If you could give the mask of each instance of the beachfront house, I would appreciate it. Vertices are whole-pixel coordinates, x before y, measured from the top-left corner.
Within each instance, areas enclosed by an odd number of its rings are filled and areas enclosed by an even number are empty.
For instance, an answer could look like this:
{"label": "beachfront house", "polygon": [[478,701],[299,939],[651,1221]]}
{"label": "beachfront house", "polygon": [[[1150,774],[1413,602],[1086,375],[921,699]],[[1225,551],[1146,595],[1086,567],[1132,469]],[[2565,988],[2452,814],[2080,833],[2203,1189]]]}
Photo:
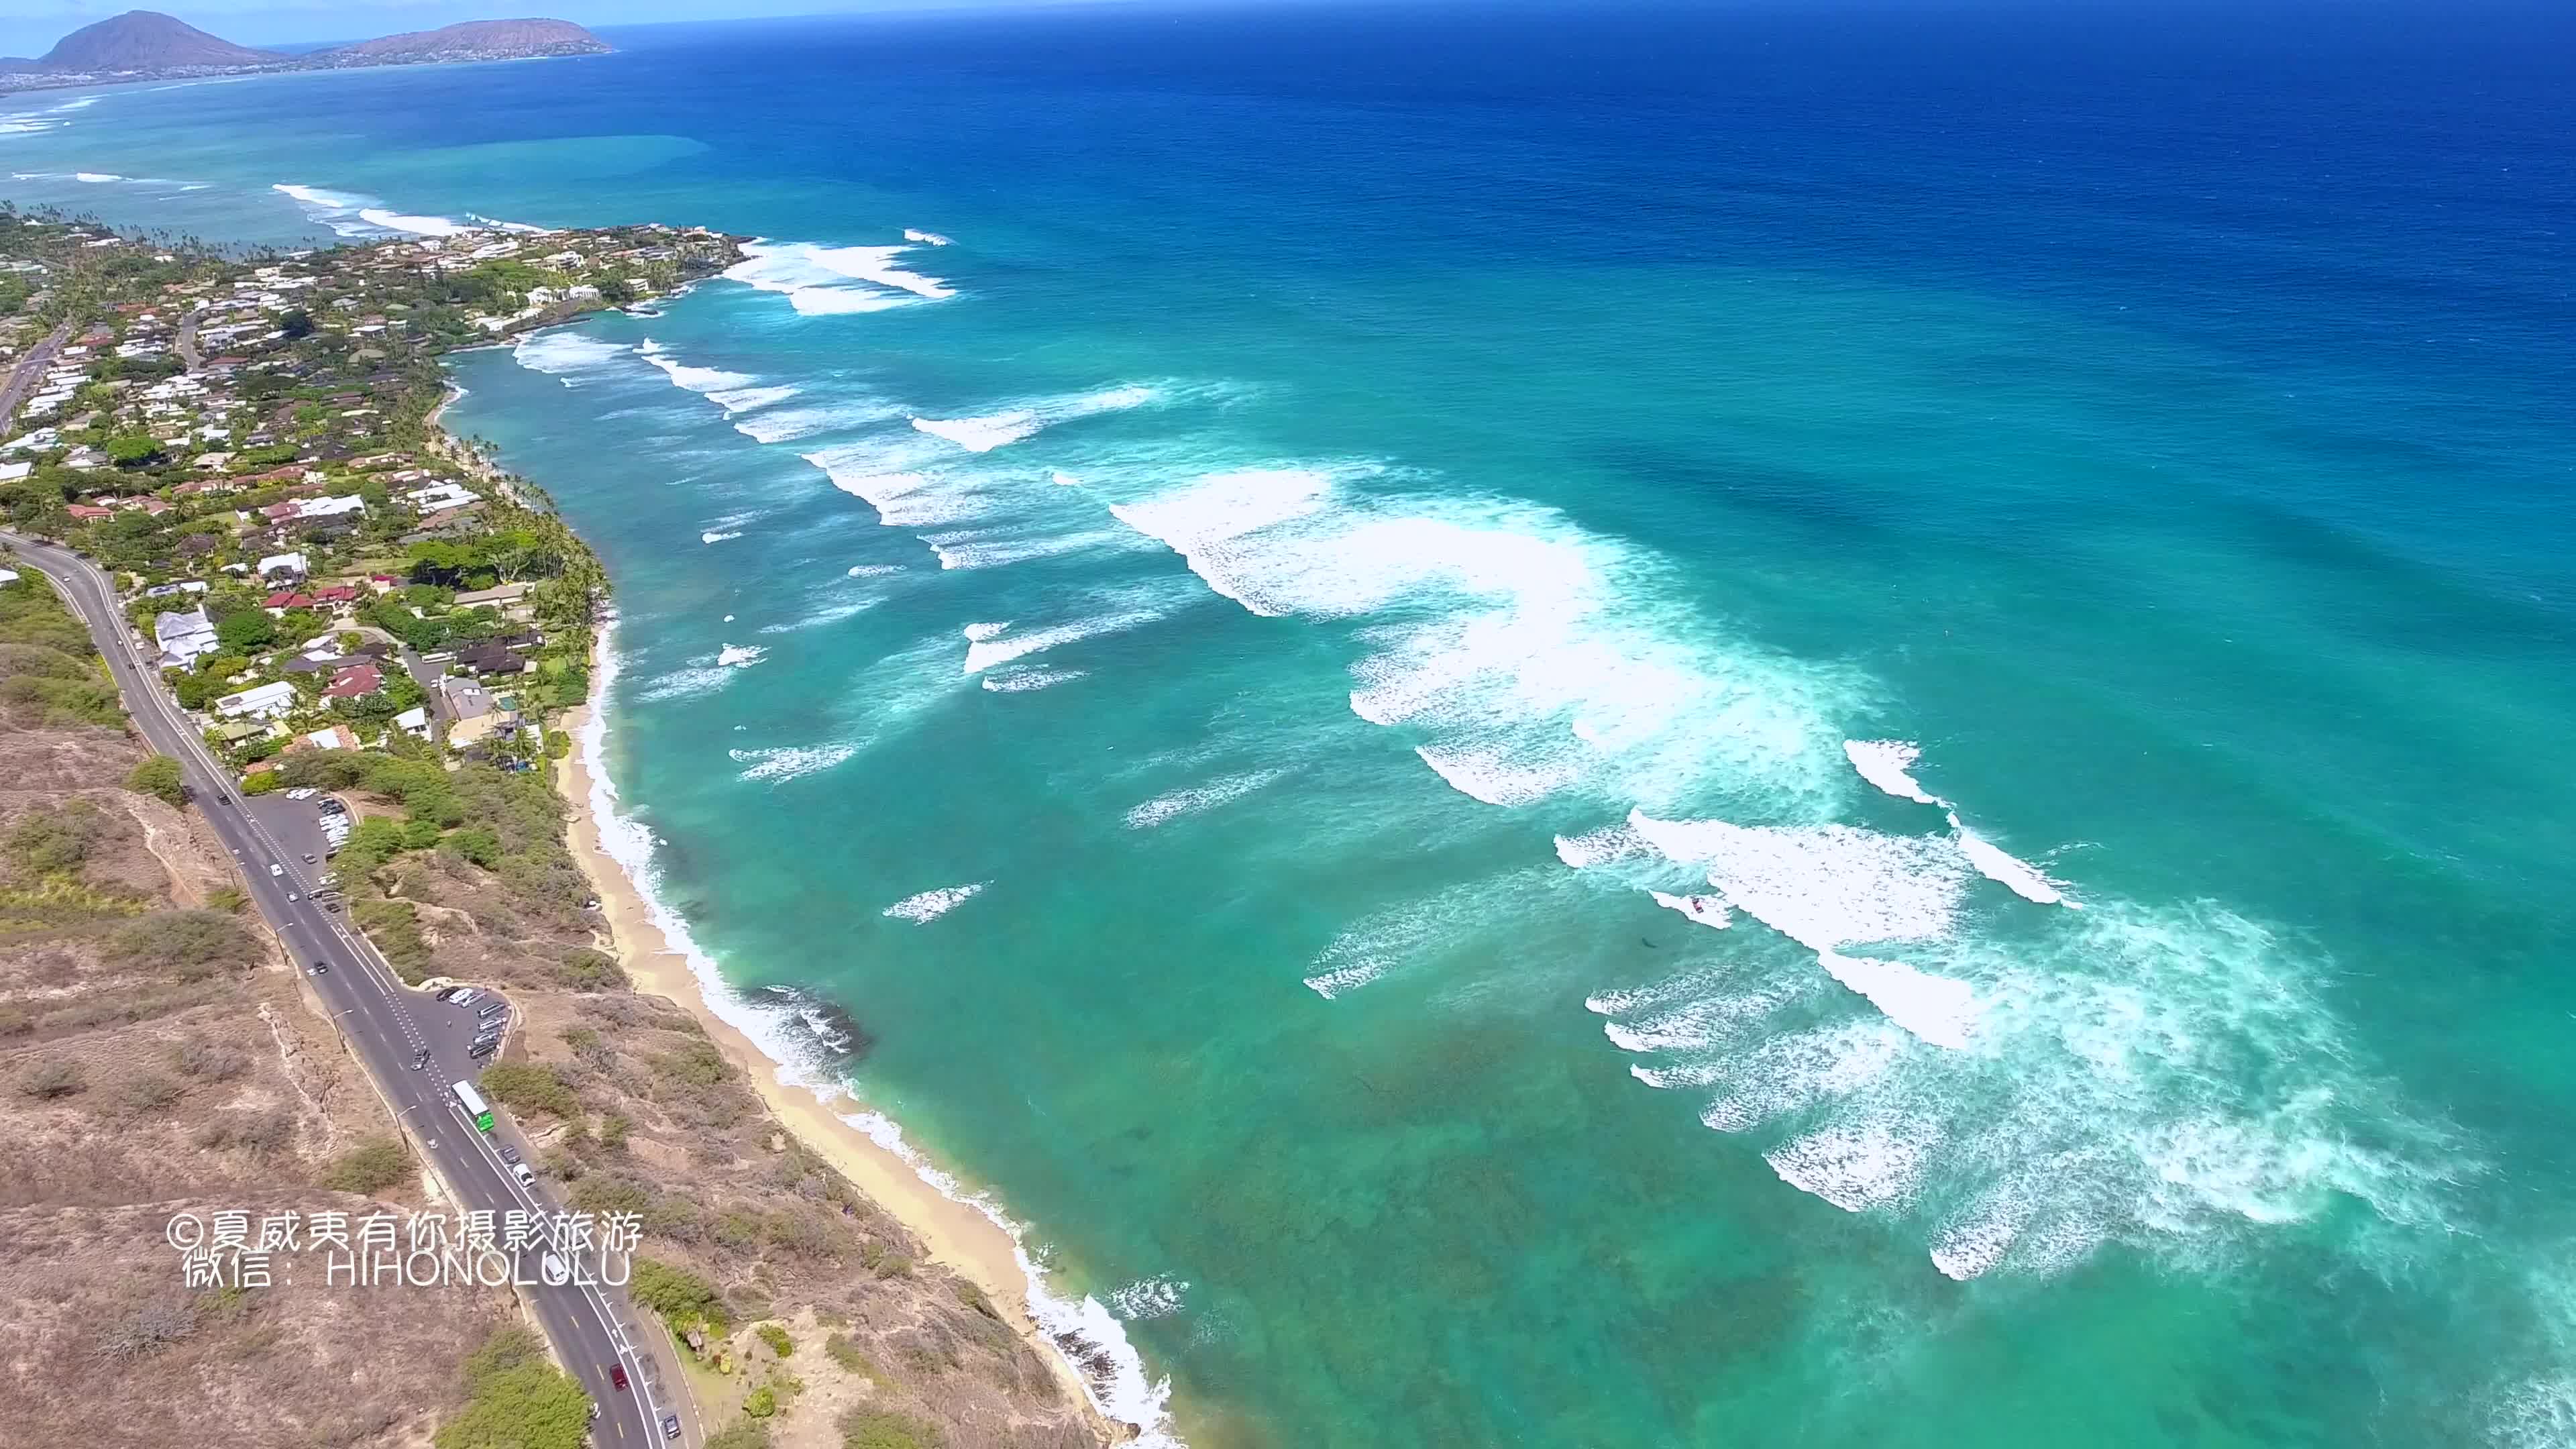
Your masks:
{"label": "beachfront house", "polygon": [[481,684],[466,676],[448,676],[439,680],[439,690],[446,700],[451,723],[448,728],[448,741],[452,746],[463,748],[485,739],[506,720],[496,709],[490,695]]}
{"label": "beachfront house", "polygon": [[219,717],[229,719],[278,719],[292,711],[296,702],[296,691],[290,683],[279,681],[218,698],[213,707]]}

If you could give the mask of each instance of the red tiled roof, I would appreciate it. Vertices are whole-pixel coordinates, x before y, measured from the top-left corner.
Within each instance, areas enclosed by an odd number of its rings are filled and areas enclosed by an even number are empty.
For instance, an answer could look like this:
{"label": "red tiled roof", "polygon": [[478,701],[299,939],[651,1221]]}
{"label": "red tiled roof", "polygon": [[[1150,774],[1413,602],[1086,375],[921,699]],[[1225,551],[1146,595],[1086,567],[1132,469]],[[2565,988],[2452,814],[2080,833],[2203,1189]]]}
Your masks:
{"label": "red tiled roof", "polygon": [[292,590],[281,590],[270,595],[264,602],[264,607],[281,609],[308,608],[314,604],[314,598],[301,592]]}
{"label": "red tiled roof", "polygon": [[324,691],[326,698],[352,698],[377,692],[382,686],[382,674],[374,665],[355,665],[341,671]]}

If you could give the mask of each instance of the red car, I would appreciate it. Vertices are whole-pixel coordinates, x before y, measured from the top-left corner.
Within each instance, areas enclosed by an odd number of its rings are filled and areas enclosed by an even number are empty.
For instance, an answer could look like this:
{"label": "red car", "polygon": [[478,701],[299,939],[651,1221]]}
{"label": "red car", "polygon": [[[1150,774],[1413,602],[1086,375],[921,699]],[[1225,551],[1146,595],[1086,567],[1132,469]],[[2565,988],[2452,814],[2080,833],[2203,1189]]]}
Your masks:
{"label": "red car", "polygon": [[627,1375],[622,1365],[612,1365],[609,1371],[611,1382],[616,1389],[623,1391],[628,1388],[628,1380]]}

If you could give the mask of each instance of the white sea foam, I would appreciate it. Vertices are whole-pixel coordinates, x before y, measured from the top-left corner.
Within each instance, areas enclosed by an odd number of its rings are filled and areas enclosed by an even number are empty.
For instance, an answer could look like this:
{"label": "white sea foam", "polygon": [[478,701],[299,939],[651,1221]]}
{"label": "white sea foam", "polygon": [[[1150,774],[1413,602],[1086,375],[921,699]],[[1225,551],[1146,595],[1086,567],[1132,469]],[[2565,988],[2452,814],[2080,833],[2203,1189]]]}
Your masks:
{"label": "white sea foam", "polygon": [[2086,912],[2043,913],[2036,934],[1917,945],[1921,963],[1889,962],[1828,950],[1818,955],[1839,982],[1878,1003],[1885,1015],[1803,1026],[1804,998],[1763,998],[1796,985],[1794,975],[1769,974],[1752,990],[1733,976],[1689,979],[1678,987],[1596,993],[1610,1039],[1641,1057],[1632,1074],[1653,1087],[1715,1091],[1702,1119],[1717,1131],[1784,1131],[1767,1156],[1784,1180],[1851,1211],[1901,1211],[1921,1224],[1933,1268],[1957,1279],[1992,1271],[2053,1273],[2116,1240],[2192,1265],[2255,1233],[2313,1218],[2338,1200],[2360,1204],[2390,1225],[2425,1226],[2443,1221],[2447,1184],[2476,1168],[2440,1130],[2407,1116],[2386,1087],[2365,1076],[2311,986],[2317,970],[2260,927],[2211,907],[2157,911],[2105,900]]}
{"label": "white sea foam", "polygon": [[850,565],[845,572],[847,577],[858,578],[882,577],[902,573],[901,567],[896,565],[862,565]]}
{"label": "white sea foam", "polygon": [[1920,758],[1920,748],[1911,742],[1892,740],[1866,741],[1845,740],[1842,748],[1856,771],[1867,781],[1889,795],[1922,804],[1946,807],[1947,802],[1925,791],[1909,771]]}
{"label": "white sea foam", "polygon": [[988,415],[946,420],[915,416],[909,421],[916,430],[945,439],[970,452],[986,452],[1031,437],[1047,426],[1083,417],[1135,408],[1155,400],[1155,389],[1139,384],[1130,384],[1094,392],[1031,402]]}
{"label": "white sea foam", "polygon": [[811,244],[757,241],[743,245],[746,260],[727,270],[726,277],[764,291],[784,294],[799,315],[815,316],[870,312],[927,300],[940,300],[956,295],[943,281],[905,270],[895,263],[909,247],[828,247]]}
{"label": "white sea foam", "polygon": [[550,329],[526,334],[514,346],[512,355],[517,364],[528,369],[555,375],[584,373],[608,367],[626,355],[626,349],[571,330]]}
{"label": "white sea foam", "polygon": [[74,179],[83,183],[96,184],[112,183],[124,180],[122,176],[106,173],[78,172],[74,174]]}
{"label": "white sea foam", "polygon": [[760,646],[744,646],[727,643],[722,646],[716,660],[716,665],[726,667],[746,667],[759,663],[767,654],[767,648]]}
{"label": "white sea foam", "polygon": [[1926,1042],[1956,1049],[1965,1048],[1979,1014],[1976,993],[1967,983],[1924,973],[1902,963],[1847,955],[1828,950],[1818,952],[1818,960],[1835,980],[1866,998],[1892,1021]]}
{"label": "white sea foam", "polygon": [[701,535],[702,543],[710,545],[720,542],[739,538],[743,536],[740,531],[704,531]]}
{"label": "white sea foam", "polygon": [[1831,710],[1852,688],[1839,670],[1805,665],[1722,639],[1698,619],[1673,617],[1658,563],[1623,544],[1587,533],[1553,510],[1491,498],[1365,495],[1359,484],[1388,472],[1379,464],[1234,469],[1112,504],[1119,521],[1173,549],[1209,587],[1257,615],[1328,620],[1386,614],[1359,634],[1369,653],[1352,667],[1351,710],[1368,721],[1423,732],[1422,758],[1456,789],[1489,803],[1521,804],[1576,789],[1608,802],[1654,801],[1716,781],[1768,795],[1822,796],[1830,786]]}
{"label": "white sea foam", "polygon": [[1129,607],[1039,629],[1020,630],[1007,627],[979,639],[972,637],[960,672],[971,676],[1031,654],[1077,641],[1128,631],[1164,617],[1166,610],[1149,607]]}
{"label": "white sea foam", "polygon": [[407,215],[380,208],[362,208],[358,214],[360,220],[388,232],[398,232],[431,237],[445,237],[463,235],[478,228],[444,217]]}
{"label": "white sea foam", "polygon": [[1050,481],[1057,486],[1072,487],[1081,486],[1081,481],[1078,477],[1060,470],[1051,472]]}
{"label": "white sea foam", "polygon": [[913,228],[906,228],[903,233],[904,239],[909,242],[938,246],[952,245],[952,239],[940,234]]}
{"label": "white sea foam", "polygon": [[1190,1282],[1164,1275],[1134,1281],[1116,1290],[1111,1294],[1110,1307],[1120,1318],[1132,1321],[1162,1317],[1181,1310]]}
{"label": "white sea foam", "polygon": [[730,749],[727,754],[737,763],[746,766],[739,777],[746,781],[781,783],[832,768],[855,756],[861,746],[853,742],[826,745],[753,749]]}
{"label": "white sea foam", "polygon": [[1925,1145],[1886,1124],[1872,1123],[1856,1128],[1826,1127],[1770,1150],[1764,1157],[1783,1180],[1852,1213],[1899,1204],[1910,1198],[1924,1170]]}
{"label": "white sea foam", "polygon": [[1920,748],[1911,742],[1897,740],[1844,741],[1843,750],[1860,777],[1892,797],[1933,806],[1943,811],[1961,852],[1979,873],[2035,903],[2074,906],[2058,883],[2025,862],[2019,860],[1965,826],[1954,803],[1927,791],[1910,772],[1920,758]]}
{"label": "white sea foam", "polygon": [[1746,827],[1716,820],[1664,821],[1637,811],[1628,824],[1672,860],[1707,864],[1710,879],[1735,906],[1810,949],[1823,952],[1848,944],[1937,939],[1950,935],[1968,866],[1952,841],[1938,837],[1892,836],[1841,825],[1802,827]]}
{"label": "white sea foam", "polygon": [[724,688],[735,676],[735,670],[713,666],[696,666],[675,671],[656,677],[637,692],[636,699],[641,703],[699,696]]}
{"label": "white sea foam", "polygon": [[480,231],[519,229],[505,223],[468,223],[445,217],[404,214],[386,207],[379,197],[300,184],[278,183],[271,188],[295,201],[308,218],[344,237],[371,238],[405,235],[445,238]]}
{"label": "white sea foam", "polygon": [[[1080,529],[1056,532],[971,528],[921,535],[921,540],[931,549],[943,570],[970,570],[1000,567],[1036,559],[1117,549],[1132,544],[1132,535],[1114,531]],[[979,509],[995,506],[989,496],[977,489],[972,495]],[[952,504],[962,503],[962,498],[952,498]]]}
{"label": "white sea foam", "polygon": [[980,681],[983,690],[999,693],[1016,693],[1040,690],[1086,677],[1089,671],[1052,669],[1031,666],[1008,669],[986,674]]}
{"label": "white sea foam", "polygon": [[1026,1247],[1026,1230],[1007,1215],[989,1195],[967,1190],[950,1174],[928,1163],[911,1147],[891,1120],[876,1112],[862,1112],[842,1118],[906,1162],[921,1179],[952,1200],[977,1210],[1011,1236],[1017,1260],[1027,1281],[1030,1313],[1040,1328],[1076,1368],[1095,1407],[1107,1417],[1139,1431],[1125,1441],[1141,1449],[1186,1449],[1169,1423],[1169,1379],[1150,1380],[1119,1319],[1094,1298],[1066,1299],[1051,1289],[1042,1263]]}
{"label": "white sea foam", "polygon": [[1128,810],[1122,819],[1128,829],[1151,829],[1180,817],[1206,811],[1262,789],[1286,773],[1275,768],[1218,777],[1201,784],[1155,797]]}
{"label": "white sea foam", "polygon": [[1681,914],[1696,924],[1721,929],[1731,926],[1731,913],[1722,899],[1704,895],[1675,895],[1660,891],[1649,891],[1649,895],[1658,905]]}
{"label": "white sea foam", "polygon": [[1550,920],[1564,908],[1564,901],[1550,893],[1560,873],[1551,868],[1463,881],[1448,888],[1370,913],[1344,928],[1315,958],[1303,984],[1330,1000],[1381,978],[1392,969],[1426,967],[1453,950],[1477,948],[1477,943],[1512,929],[1514,920]]}
{"label": "white sea foam", "polygon": [[[1112,1419],[1138,1427],[1137,1449],[1186,1449],[1169,1424],[1169,1380],[1151,1380],[1119,1321],[1093,1298],[1068,1299],[1052,1290],[1043,1267],[1026,1247],[1026,1231],[987,1194],[969,1192],[952,1176],[928,1162],[905,1141],[896,1123],[879,1112],[842,1114],[841,1118],[902,1161],[933,1190],[981,1213],[1011,1237],[1033,1318],[1079,1377],[1096,1408]],[[594,708],[580,730],[580,746],[591,780],[590,808],[603,849],[635,883],[652,923],[687,963],[711,1009],[747,1036],[776,1063],[780,1082],[808,1088],[829,1108],[842,1090],[795,1049],[785,1024],[795,1015],[790,1008],[756,1006],[731,985],[657,890],[661,880],[651,830],[640,821],[622,813],[605,764],[608,711]],[[617,667],[613,617],[601,630],[599,683],[601,698],[609,698]]]}
{"label": "white sea foam", "polygon": [[926,924],[945,915],[987,888],[992,882],[984,881],[963,884],[920,892],[889,905],[880,913],[885,917],[910,921],[917,924]]}
{"label": "white sea foam", "polygon": [[2059,886],[2035,868],[2005,852],[1964,826],[1954,810],[1946,814],[1960,849],[1981,874],[2035,903],[2081,908],[2065,896]]}
{"label": "white sea foam", "polygon": [[1650,858],[1656,854],[1652,846],[1630,826],[1618,824],[1571,836],[1554,836],[1555,853],[1569,868],[1584,869],[1600,865]]}
{"label": "white sea foam", "polygon": [[758,379],[748,375],[721,369],[692,365],[681,362],[656,340],[647,339],[635,347],[635,351],[669,378],[678,387],[705,395],[753,388]]}

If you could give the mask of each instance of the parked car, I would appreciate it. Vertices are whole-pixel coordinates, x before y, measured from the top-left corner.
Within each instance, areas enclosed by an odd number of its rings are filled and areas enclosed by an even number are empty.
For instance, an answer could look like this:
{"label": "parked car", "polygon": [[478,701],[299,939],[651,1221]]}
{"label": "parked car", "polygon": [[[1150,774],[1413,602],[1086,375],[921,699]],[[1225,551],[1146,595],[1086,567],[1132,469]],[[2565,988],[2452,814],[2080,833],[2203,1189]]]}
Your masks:
{"label": "parked car", "polygon": [[534,1171],[523,1162],[512,1164],[512,1175],[524,1186],[533,1188],[536,1182]]}
{"label": "parked car", "polygon": [[610,1365],[609,1372],[611,1383],[617,1389],[622,1391],[628,1388],[627,1376],[622,1365]]}
{"label": "parked car", "polygon": [[665,1440],[678,1439],[681,1434],[681,1422],[676,1413],[665,1413],[660,1421]]}

